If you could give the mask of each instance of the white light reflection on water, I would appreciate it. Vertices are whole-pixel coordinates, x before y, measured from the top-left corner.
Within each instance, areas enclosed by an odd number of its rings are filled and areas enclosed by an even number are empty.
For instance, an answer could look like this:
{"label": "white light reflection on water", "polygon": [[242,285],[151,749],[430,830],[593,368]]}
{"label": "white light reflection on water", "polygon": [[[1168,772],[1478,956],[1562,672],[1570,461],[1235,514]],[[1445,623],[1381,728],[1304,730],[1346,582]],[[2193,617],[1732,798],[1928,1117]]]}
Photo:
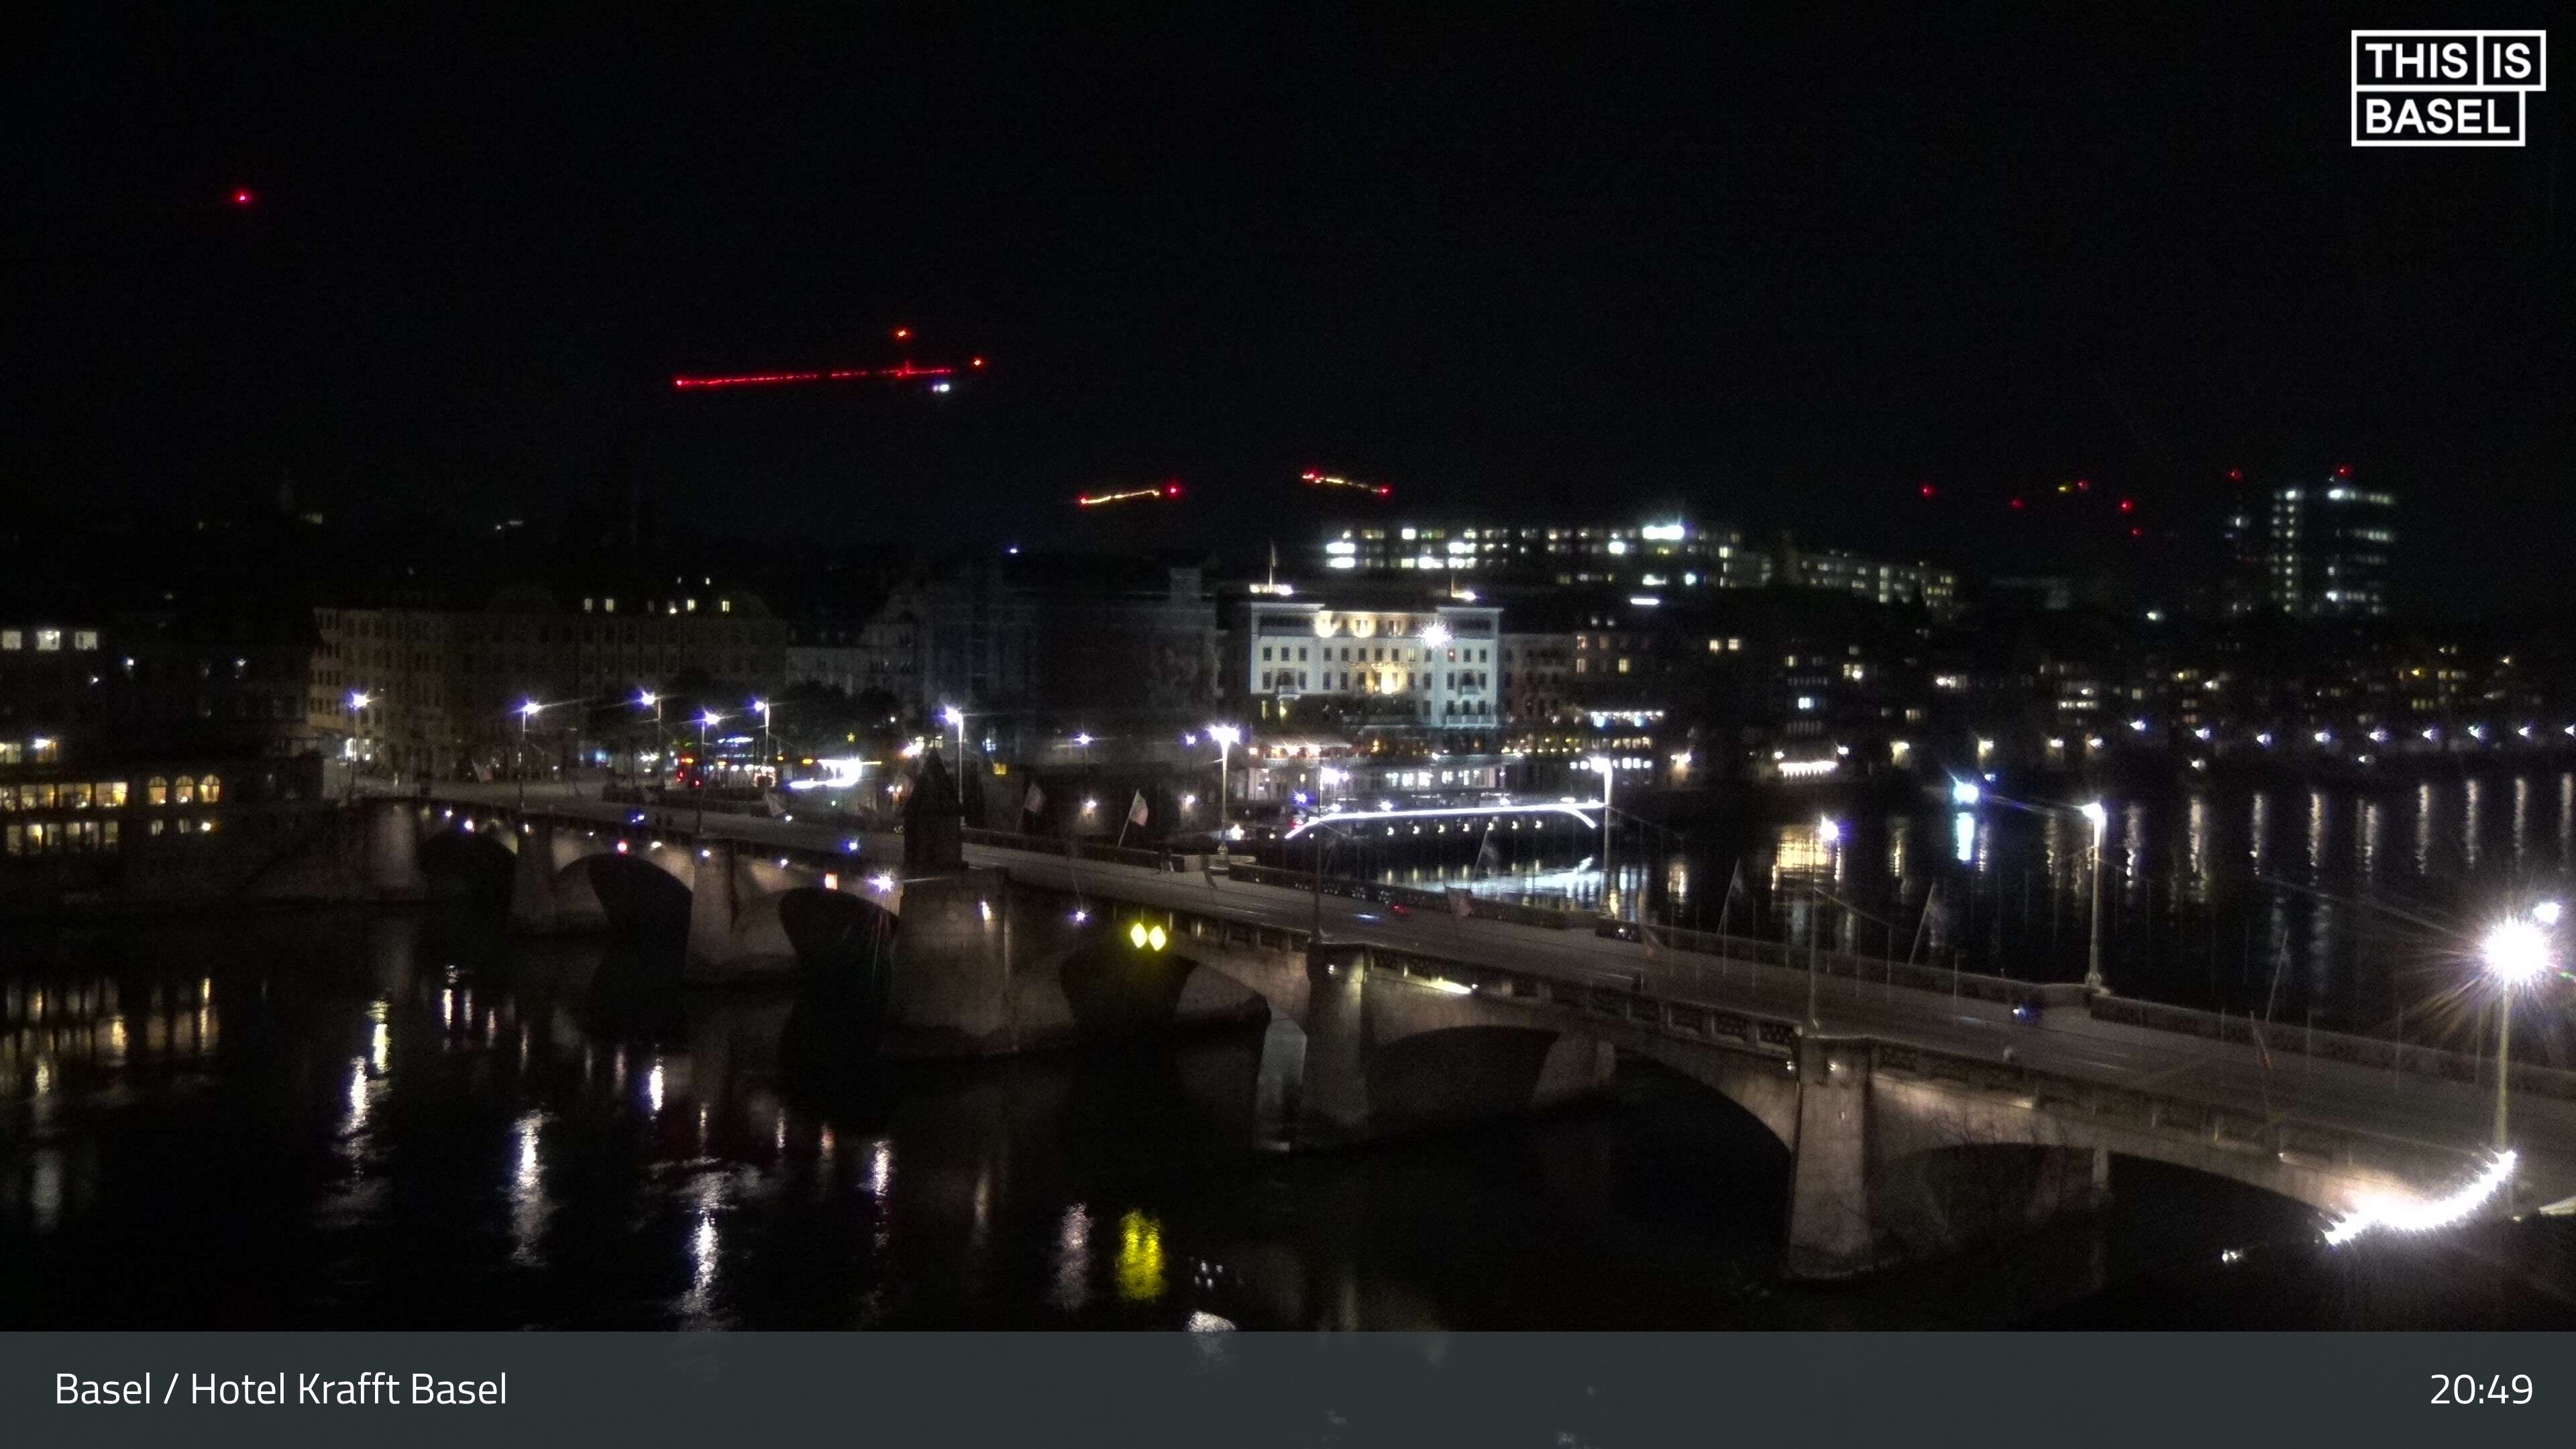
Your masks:
{"label": "white light reflection on water", "polygon": [[553,1205],[545,1189],[540,1140],[545,1114],[532,1110],[522,1115],[515,1124],[516,1164],[510,1195],[512,1212],[511,1217],[512,1262],[525,1267],[543,1267],[542,1239]]}
{"label": "white light reflection on water", "polygon": [[690,1286],[676,1307],[687,1326],[715,1326],[722,1244],[719,1219],[727,1205],[727,1180],[722,1173],[710,1172],[699,1175],[693,1189],[694,1221],[688,1239],[691,1274]]}
{"label": "white light reflection on water", "polygon": [[1954,857],[1960,864],[1970,864],[1974,861],[1977,833],[1977,821],[1973,811],[1961,810],[1954,813],[1952,824]]}
{"label": "white light reflection on water", "polygon": [[1078,1312],[1089,1303],[1092,1257],[1090,1243],[1092,1225],[1085,1203],[1074,1203],[1065,1210],[1059,1228],[1050,1301],[1057,1307],[1068,1312]]}

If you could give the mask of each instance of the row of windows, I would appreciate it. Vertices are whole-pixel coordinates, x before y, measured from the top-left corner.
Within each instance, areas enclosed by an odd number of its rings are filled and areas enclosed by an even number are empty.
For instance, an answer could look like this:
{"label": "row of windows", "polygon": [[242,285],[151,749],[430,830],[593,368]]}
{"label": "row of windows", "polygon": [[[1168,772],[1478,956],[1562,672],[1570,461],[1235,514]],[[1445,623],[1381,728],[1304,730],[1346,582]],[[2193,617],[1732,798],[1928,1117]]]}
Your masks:
{"label": "row of windows", "polygon": [[[36,856],[101,853],[121,848],[121,821],[111,818],[81,820],[8,822],[0,834],[7,856]],[[217,819],[180,817],[170,819],[156,818],[150,821],[148,834],[155,837],[201,837],[215,833],[221,824]]]}
{"label": "row of windows", "polygon": [[[38,628],[31,631],[11,628],[0,630],[0,652],[18,652],[26,649],[29,633],[33,634],[33,647],[36,652],[58,652],[63,649],[67,631],[56,628]],[[72,650],[78,651],[96,651],[99,647],[99,634],[94,630],[68,630]]]}
{"label": "row of windows", "polygon": [[[120,809],[128,803],[130,786],[128,780],[0,783],[0,812],[33,811],[59,809]],[[217,775],[210,773],[199,777],[177,776],[174,780],[160,776],[150,777],[143,786],[143,799],[148,806],[215,804],[222,800],[223,784]]]}

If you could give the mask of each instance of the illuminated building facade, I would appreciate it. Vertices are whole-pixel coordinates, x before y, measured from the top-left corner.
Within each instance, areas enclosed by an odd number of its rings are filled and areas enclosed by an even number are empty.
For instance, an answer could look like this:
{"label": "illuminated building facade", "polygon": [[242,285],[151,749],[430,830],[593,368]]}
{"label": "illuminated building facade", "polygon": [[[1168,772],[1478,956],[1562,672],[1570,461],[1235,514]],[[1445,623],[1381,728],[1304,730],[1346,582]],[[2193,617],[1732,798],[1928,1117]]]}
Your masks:
{"label": "illuminated building facade", "polygon": [[1242,688],[1259,720],[1276,724],[1291,719],[1300,700],[1322,698],[1373,706],[1381,722],[1439,729],[1492,731],[1502,720],[1498,679],[1501,608],[1460,603],[1338,607],[1339,600],[1255,598],[1243,602],[1232,651]]}

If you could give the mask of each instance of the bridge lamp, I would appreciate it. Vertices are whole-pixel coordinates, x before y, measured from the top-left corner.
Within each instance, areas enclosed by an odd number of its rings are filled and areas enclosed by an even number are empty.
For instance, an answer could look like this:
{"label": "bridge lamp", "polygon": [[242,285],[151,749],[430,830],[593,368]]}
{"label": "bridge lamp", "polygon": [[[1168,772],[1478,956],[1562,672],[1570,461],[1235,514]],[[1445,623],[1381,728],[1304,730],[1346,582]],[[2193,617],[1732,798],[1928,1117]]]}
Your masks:
{"label": "bridge lamp", "polygon": [[1205,728],[1206,736],[1217,744],[1219,750],[1220,786],[1215,818],[1216,827],[1221,831],[1226,824],[1230,750],[1242,739],[1242,730],[1237,725],[1212,723]]}
{"label": "bridge lamp", "polygon": [[2100,800],[2084,802],[2079,811],[2092,827],[2092,860],[2088,938],[2088,966],[2085,984],[2089,991],[2100,992],[2107,989],[2101,970],[2101,887],[2103,844],[2107,829],[2108,810]]}
{"label": "bridge lamp", "polygon": [[1842,827],[1840,822],[1830,817],[1820,818],[1817,829],[1819,841],[1824,844],[1831,845],[1838,843],[1842,837]]}
{"label": "bridge lamp", "polygon": [[870,889],[879,893],[891,892],[896,884],[895,877],[891,873],[881,872],[870,877],[867,882]]}
{"label": "bridge lamp", "polygon": [[[2481,943],[2480,955],[2483,968],[2499,987],[2499,1042],[2493,1147],[2500,1153],[2506,1151],[2511,1008],[2515,990],[2535,983],[2555,965],[2549,937],[2538,919],[2508,919],[2491,928]],[[2551,919],[2557,918],[2557,903],[2550,901]]]}
{"label": "bridge lamp", "polygon": [[1972,807],[1978,804],[1982,795],[1981,787],[1975,781],[1961,780],[1954,780],[1950,788],[1950,797],[1955,806]]}

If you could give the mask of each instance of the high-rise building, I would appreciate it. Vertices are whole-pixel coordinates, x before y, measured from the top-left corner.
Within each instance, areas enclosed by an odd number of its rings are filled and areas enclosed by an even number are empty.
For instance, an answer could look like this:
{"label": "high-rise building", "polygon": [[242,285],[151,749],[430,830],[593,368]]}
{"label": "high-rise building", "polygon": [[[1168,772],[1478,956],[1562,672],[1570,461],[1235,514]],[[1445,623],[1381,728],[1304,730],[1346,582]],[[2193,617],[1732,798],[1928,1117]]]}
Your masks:
{"label": "high-rise building", "polygon": [[2388,613],[2390,599],[2389,569],[2396,501],[2392,493],[2355,486],[2349,467],[2339,467],[2323,485],[2285,486],[2274,490],[2270,513],[2270,601],[2276,610],[2296,618],[2376,617]]}

